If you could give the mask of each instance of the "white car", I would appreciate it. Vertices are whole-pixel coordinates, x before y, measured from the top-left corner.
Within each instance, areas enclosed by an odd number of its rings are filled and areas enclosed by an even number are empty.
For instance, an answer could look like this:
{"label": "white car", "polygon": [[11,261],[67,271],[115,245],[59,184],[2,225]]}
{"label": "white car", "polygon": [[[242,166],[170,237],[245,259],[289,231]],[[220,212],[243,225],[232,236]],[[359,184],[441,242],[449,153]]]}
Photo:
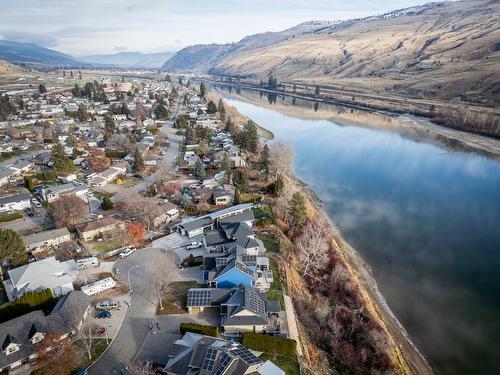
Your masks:
{"label": "white car", "polygon": [[135,253],[135,249],[134,247],[130,247],[119,253],[119,257],[122,259],[127,257],[131,255],[134,251]]}
{"label": "white car", "polygon": [[185,249],[189,250],[198,248],[202,246],[202,243],[200,242],[193,242],[185,247],[187,248]]}
{"label": "white car", "polygon": [[35,198],[33,198],[32,197],[31,202],[34,206],[38,208],[42,207],[42,206],[39,201]]}

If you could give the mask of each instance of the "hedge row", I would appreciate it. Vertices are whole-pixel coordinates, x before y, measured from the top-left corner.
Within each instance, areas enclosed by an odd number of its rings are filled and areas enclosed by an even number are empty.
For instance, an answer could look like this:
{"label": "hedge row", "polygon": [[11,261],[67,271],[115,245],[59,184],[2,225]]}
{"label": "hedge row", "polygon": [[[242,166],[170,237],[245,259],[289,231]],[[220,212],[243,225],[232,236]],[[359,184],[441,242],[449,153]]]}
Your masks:
{"label": "hedge row", "polygon": [[11,213],[4,213],[0,214],[0,222],[7,222],[22,218],[24,216],[19,212],[15,212]]}
{"label": "hedge row", "polygon": [[180,323],[180,327],[179,325],[181,335],[183,335],[187,332],[191,332],[205,335],[215,337],[219,336],[218,335],[218,326],[204,325],[192,323]]}
{"label": "hedge row", "polygon": [[295,340],[280,337],[261,334],[250,332],[244,332],[243,334],[242,343],[244,346],[257,351],[272,353],[278,354],[291,357],[296,357],[296,346],[297,344]]}
{"label": "hedge row", "polygon": [[18,299],[0,308],[0,322],[4,322],[36,310],[44,310],[44,312],[49,312],[54,306],[56,301],[53,297],[52,293],[50,289],[46,289],[38,292],[28,292]]}

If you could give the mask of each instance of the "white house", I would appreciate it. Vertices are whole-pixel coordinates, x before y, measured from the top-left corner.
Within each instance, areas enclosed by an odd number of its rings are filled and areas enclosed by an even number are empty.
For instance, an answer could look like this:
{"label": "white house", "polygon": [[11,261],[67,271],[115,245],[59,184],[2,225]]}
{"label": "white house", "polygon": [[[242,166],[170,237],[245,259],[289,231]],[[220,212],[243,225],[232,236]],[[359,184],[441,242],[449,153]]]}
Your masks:
{"label": "white house", "polygon": [[47,249],[54,248],[60,244],[71,240],[70,233],[66,227],[57,229],[47,230],[25,236],[23,236],[23,241],[26,246],[26,249],[34,254],[38,253]]}
{"label": "white house", "polygon": [[55,257],[50,257],[39,261],[33,262],[17,268],[8,271],[9,279],[3,281],[9,301],[13,301],[28,292],[46,289],[51,289],[53,296],[58,297],[64,295],[73,290],[73,282],[77,277],[77,265],[74,260],[70,260],[63,262],[58,261]]}
{"label": "white house", "polygon": [[31,195],[27,193],[22,193],[3,197],[0,198],[0,212],[6,212],[22,210],[31,206],[30,199]]}

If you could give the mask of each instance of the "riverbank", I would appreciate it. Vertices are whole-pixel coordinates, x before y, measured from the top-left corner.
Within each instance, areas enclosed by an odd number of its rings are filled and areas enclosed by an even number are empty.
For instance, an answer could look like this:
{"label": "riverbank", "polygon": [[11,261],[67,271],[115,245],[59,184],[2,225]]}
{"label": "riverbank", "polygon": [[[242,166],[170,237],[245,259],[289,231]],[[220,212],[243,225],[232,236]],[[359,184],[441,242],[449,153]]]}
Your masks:
{"label": "riverbank", "polygon": [[260,92],[254,89],[241,90],[236,96],[232,92],[224,91],[224,95],[237,100],[243,98],[254,104],[288,115],[299,118],[316,120],[323,119],[334,121],[337,125],[350,126],[369,127],[398,133],[410,139],[424,140],[437,146],[446,148],[453,151],[478,153],[500,161],[500,139],[485,136],[442,126],[434,123],[428,118],[413,115],[392,113],[387,111],[375,110],[353,106],[346,106],[323,103],[316,105],[316,100],[302,96],[287,94],[280,95],[277,101],[262,100]]}
{"label": "riverbank", "polygon": [[[293,177],[289,180],[290,188],[301,192],[305,196],[309,206],[313,208],[312,216],[321,217],[321,221],[325,221],[338,250],[336,257],[342,258],[345,262],[353,285],[357,285],[364,300],[363,306],[384,330],[389,338],[389,355],[395,367],[394,373],[403,374],[432,374],[432,370],[425,359],[412,342],[404,328],[394,315],[388,306],[383,296],[378,289],[377,284],[371,272],[370,267],[352,247],[343,238],[335,223],[327,215],[319,198],[304,182]],[[288,254],[288,261],[283,260],[282,268],[284,272],[288,291],[295,301],[314,298],[314,294],[304,297],[304,292],[307,288],[306,283],[300,275],[300,262],[296,257],[292,257]],[[308,326],[299,325],[302,337],[302,342],[305,346],[305,353],[317,353],[318,349],[309,336]],[[317,355],[303,359],[308,362],[305,367],[310,369],[318,359]],[[322,373],[328,369],[328,365],[324,365],[325,361],[317,361],[323,362],[322,371],[313,367],[313,372]],[[288,242],[293,243],[293,238],[287,237]],[[270,202],[273,209],[272,198]]]}

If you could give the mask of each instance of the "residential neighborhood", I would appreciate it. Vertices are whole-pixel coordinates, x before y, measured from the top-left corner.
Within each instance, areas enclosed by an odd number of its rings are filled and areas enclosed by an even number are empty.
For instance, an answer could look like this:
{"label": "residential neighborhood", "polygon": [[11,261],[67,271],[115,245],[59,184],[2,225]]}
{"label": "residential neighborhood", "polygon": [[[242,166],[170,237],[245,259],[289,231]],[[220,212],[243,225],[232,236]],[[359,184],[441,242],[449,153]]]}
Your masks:
{"label": "residential neighborhood", "polygon": [[[145,366],[160,373],[179,374],[202,370],[207,374],[285,374],[298,369],[295,318],[292,305],[284,302],[286,298],[275,259],[276,240],[261,228],[273,218],[260,193],[248,191],[248,168],[256,160],[248,158],[259,137],[252,122],[236,124],[227,116],[222,99],[210,98],[203,83],[194,85],[181,76],[176,86],[170,76],[158,80],[95,75],[93,79],[70,88],[30,93],[12,101],[13,113],[0,126],[2,141],[0,212],[0,225],[4,305],[0,306],[0,327],[3,355],[1,367],[22,374],[44,364],[40,344],[46,336],[54,340],[45,350],[55,345],[66,356],[68,346],[74,347],[77,354],[73,362],[90,374],[126,373],[128,366]],[[290,353],[265,352],[266,336],[282,341]],[[69,304],[82,306],[72,313]],[[143,323],[132,323],[138,313]],[[156,348],[159,339],[164,350]],[[132,331],[137,342],[130,342]]]}

